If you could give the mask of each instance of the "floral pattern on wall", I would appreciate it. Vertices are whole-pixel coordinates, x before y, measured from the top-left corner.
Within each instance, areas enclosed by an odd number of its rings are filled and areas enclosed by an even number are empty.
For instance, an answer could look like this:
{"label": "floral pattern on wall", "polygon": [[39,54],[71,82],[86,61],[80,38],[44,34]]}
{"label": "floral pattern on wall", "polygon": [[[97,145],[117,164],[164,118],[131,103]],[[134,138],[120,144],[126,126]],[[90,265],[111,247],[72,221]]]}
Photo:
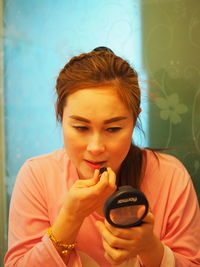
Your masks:
{"label": "floral pattern on wall", "polygon": [[187,112],[188,110],[187,106],[184,104],[180,103],[180,101],[179,97],[177,93],[174,93],[170,95],[165,97],[157,97],[155,100],[156,105],[160,108],[160,118],[164,120],[168,120],[171,122],[169,123],[176,124],[181,123],[182,119],[181,118],[181,114],[183,114]]}

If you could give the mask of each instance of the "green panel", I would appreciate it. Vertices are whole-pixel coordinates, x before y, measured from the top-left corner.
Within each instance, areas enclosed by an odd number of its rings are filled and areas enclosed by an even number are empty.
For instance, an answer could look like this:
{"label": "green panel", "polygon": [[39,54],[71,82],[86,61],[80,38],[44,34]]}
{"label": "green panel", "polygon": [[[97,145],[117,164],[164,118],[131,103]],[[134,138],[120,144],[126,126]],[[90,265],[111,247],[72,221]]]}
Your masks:
{"label": "green panel", "polygon": [[149,0],[142,2],[142,26],[144,65],[148,74],[150,103],[149,114],[149,146],[155,148],[167,148],[167,153],[174,155],[180,159],[187,168],[191,175],[200,201],[200,0],[185,0],[157,1]]}

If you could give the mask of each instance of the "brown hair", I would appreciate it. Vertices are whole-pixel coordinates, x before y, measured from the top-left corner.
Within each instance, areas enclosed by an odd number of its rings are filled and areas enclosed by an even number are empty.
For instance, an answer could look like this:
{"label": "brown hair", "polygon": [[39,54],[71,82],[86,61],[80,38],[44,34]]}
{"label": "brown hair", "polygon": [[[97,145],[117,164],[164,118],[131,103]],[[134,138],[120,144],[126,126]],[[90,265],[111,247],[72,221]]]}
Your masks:
{"label": "brown hair", "polygon": [[[56,113],[57,120],[61,122],[63,117],[63,110],[68,96],[77,90],[83,89],[89,87],[93,87],[93,88],[106,85],[114,86],[120,97],[127,107],[133,111],[134,125],[136,123],[140,109],[140,90],[138,82],[138,77],[136,71],[131,67],[127,61],[117,56],[108,48],[100,48],[102,49],[95,48],[92,52],[73,57],[64,67],[61,71],[57,79],[56,88],[57,92]],[[142,155],[142,150],[132,144],[130,149],[121,166],[118,176],[118,185],[129,184],[138,189],[141,183]]]}

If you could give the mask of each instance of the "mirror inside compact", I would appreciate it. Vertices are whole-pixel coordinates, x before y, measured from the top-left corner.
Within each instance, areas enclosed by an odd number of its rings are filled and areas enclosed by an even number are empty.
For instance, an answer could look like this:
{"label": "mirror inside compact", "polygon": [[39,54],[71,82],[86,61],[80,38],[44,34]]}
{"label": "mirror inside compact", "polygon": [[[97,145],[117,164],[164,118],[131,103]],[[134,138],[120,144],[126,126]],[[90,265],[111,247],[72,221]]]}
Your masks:
{"label": "mirror inside compact", "polygon": [[104,205],[104,214],[108,222],[112,225],[116,227],[123,228],[127,228],[140,225],[141,224],[143,219],[146,215],[148,211],[148,206],[149,208],[148,202],[145,196],[141,191],[130,186],[122,186],[108,198]]}
{"label": "mirror inside compact", "polygon": [[111,221],[115,224],[125,225],[129,224],[127,225],[137,222],[140,218],[142,212],[143,214],[144,209],[144,205],[139,205],[135,206],[131,205],[133,206],[126,206],[118,208],[111,209],[109,214]]}

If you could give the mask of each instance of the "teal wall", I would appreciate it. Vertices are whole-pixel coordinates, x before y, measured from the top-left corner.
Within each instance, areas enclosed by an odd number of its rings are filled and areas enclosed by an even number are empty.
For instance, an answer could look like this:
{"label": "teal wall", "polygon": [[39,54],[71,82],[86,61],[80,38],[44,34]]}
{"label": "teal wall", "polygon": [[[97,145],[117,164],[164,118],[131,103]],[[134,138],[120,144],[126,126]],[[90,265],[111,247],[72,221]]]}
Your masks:
{"label": "teal wall", "polygon": [[[140,1],[122,0],[111,1],[103,0],[75,0],[77,1],[67,0],[56,1],[50,0],[46,1],[34,0],[10,0],[4,2],[4,68],[5,102],[6,159],[6,175],[8,198],[9,201],[15,179],[18,171],[20,167],[27,158],[40,154],[49,152],[64,145],[63,144],[60,128],[56,123],[54,111],[55,94],[54,90],[56,78],[60,69],[61,69],[69,58],[82,52],[89,51],[98,46],[104,45],[110,47],[115,52],[123,57],[128,59],[142,75],[141,39],[140,10]],[[138,135],[138,141],[144,145],[148,140],[148,136],[144,140],[137,132],[135,139]],[[146,114],[142,120],[146,119]]]}

